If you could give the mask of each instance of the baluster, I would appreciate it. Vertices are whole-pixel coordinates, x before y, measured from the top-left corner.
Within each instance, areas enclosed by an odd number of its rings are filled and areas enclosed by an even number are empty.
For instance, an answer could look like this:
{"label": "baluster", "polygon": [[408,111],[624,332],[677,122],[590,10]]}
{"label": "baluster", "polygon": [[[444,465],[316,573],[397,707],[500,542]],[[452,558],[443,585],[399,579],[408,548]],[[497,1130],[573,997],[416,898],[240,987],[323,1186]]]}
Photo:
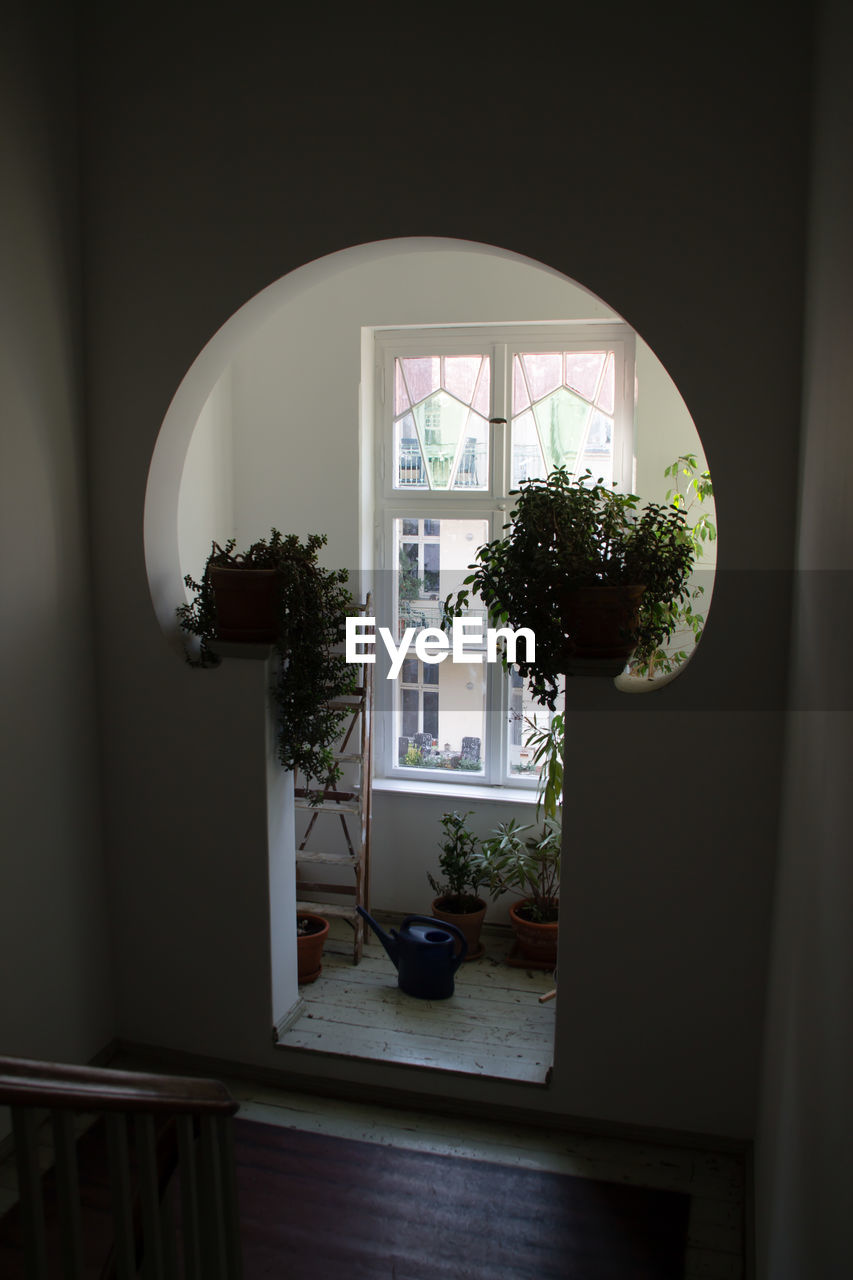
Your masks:
{"label": "baluster", "polygon": [[27,1280],[47,1280],[44,1207],[37,1149],[37,1126],[34,1112],[30,1108],[13,1106],[11,1110],[17,1167],[18,1185],[21,1209],[24,1250]]}
{"label": "baluster", "polygon": [[220,1153],[215,1126],[215,1117],[201,1115],[200,1120],[200,1137],[199,1141],[201,1166],[200,1195],[202,1234],[201,1244],[205,1280],[227,1280],[224,1223],[223,1219],[222,1184],[220,1165]]}
{"label": "baluster", "polygon": [[126,1117],[121,1114],[110,1114],[106,1116],[115,1238],[114,1244],[117,1280],[135,1280],[136,1272],[133,1221],[133,1211]]}
{"label": "baluster", "polygon": [[144,1262],[143,1273],[147,1280],[166,1280],[164,1262],[162,1225],[160,1215],[160,1195],[157,1160],[155,1123],[152,1115],[136,1115],[135,1129],[142,1214]]}
{"label": "baluster", "polygon": [[77,1158],[76,1136],[73,1112],[55,1110],[51,1113],[54,1140],[57,1199],[63,1269],[66,1280],[81,1280],[83,1274],[82,1265],[82,1245],[79,1184]]}
{"label": "baluster", "polygon": [[197,1148],[191,1115],[182,1115],[177,1118],[180,1188],[181,1192],[181,1210],[185,1280],[202,1280],[201,1262],[199,1246],[199,1192],[197,1162]]}
{"label": "baluster", "polygon": [[228,1280],[242,1280],[242,1254],[236,1176],[236,1160],[232,1117],[214,1117],[213,1122],[217,1130],[220,1153],[220,1166],[222,1179],[223,1215]]}

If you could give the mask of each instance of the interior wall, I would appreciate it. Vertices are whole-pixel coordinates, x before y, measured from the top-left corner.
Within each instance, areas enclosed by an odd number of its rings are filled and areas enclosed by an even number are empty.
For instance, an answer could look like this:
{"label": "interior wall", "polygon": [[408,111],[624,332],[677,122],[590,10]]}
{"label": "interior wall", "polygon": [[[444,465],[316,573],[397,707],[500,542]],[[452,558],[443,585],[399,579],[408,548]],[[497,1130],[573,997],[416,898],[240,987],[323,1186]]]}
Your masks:
{"label": "interior wall", "polygon": [[847,55],[853,41],[853,16],[848,5],[833,2],[824,5],[819,51],[810,236],[805,385],[796,602],[789,739],[757,1160],[759,1274],[772,1280],[845,1275],[853,1257],[853,1221],[850,1214],[849,1171],[853,1137],[850,1079],[853,1075],[853,935],[850,925],[853,885],[850,834],[853,817],[849,768],[853,753],[853,688],[848,651],[851,622],[851,571],[853,567],[852,445],[850,427],[853,380],[850,353],[853,271],[853,113]]}
{"label": "interior wall", "polygon": [[[250,4],[226,22],[155,2],[142,25],[120,7],[85,14],[85,183],[94,515],[105,734],[106,833],[115,875],[121,1025],[124,1036],[263,1065],[370,1083],[378,1091],[401,1086],[616,1120],[744,1136],[752,1134],[777,815],[799,377],[809,14],[792,4],[769,26],[758,12],[730,2],[699,13],[649,14],[617,1],[603,35],[601,14],[577,5],[559,11],[528,62],[496,27],[485,36],[480,12],[459,11],[450,41],[409,15],[343,10],[333,17]],[[697,662],[655,699],[621,698],[612,690],[576,688],[577,749],[571,763],[585,804],[572,811],[577,849],[561,952],[556,1074],[548,1091],[444,1079],[379,1064],[344,1064],[275,1051],[255,997],[257,902],[236,896],[223,868],[242,883],[229,800],[247,813],[249,840],[257,837],[256,793],[222,785],[255,731],[240,688],[180,666],[154,615],[141,545],[145,485],[158,431],[184,374],[223,323],[270,282],[345,246],[425,234],[497,245],[547,264],[602,296],[644,336],[675,379],[707,448],[724,538],[713,613]],[[227,923],[231,969],[225,992],[203,988],[204,956]],[[689,809],[696,763],[681,742],[703,743],[708,803]],[[434,85],[437,56],[443,68],[441,93],[407,92],[410,84]],[[672,835],[674,802],[686,823]]]}
{"label": "interior wall", "polygon": [[3,426],[0,477],[0,534],[2,538],[0,660],[2,721],[0,793],[3,832],[0,887],[0,1053],[85,1062],[109,1043],[115,1027],[98,799],[92,612],[87,520],[86,445],[82,409],[81,310],[74,65],[74,33],[65,4],[37,10],[5,6],[0,27],[0,151],[4,173],[0,220],[0,422]]}

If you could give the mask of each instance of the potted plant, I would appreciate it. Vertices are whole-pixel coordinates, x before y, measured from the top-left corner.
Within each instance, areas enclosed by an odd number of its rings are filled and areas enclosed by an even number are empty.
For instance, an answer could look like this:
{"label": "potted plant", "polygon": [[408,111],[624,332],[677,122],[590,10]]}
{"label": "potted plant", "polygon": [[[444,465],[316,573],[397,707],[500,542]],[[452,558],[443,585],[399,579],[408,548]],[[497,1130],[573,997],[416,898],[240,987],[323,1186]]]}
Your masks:
{"label": "potted plant", "polygon": [[514,893],[520,900],[510,906],[510,917],[516,937],[517,951],[521,963],[543,969],[554,969],[557,959],[561,825],[558,817],[546,817],[541,830],[532,836],[526,834],[534,830],[531,824],[520,826],[514,819],[500,825],[482,843],[478,863],[485,877],[489,892],[494,900],[506,893]]}
{"label": "potted plant", "polygon": [[658,605],[683,598],[693,562],[693,551],[683,510],[652,503],[639,510],[637,495],[623,494],[592,480],[590,471],[578,478],[560,466],[544,480],[523,481],[505,536],[481,547],[461,590],[445,600],[445,619],[463,615],[473,594],[480,597],[493,625],[532,629],[535,636],[535,656],[529,659],[524,639],[520,639],[517,665],[535,700],[554,709],[562,675],[575,673],[618,675],[637,645],[659,644],[668,636],[669,618]]}
{"label": "potted plant", "polygon": [[477,890],[485,881],[486,875],[478,866],[476,859],[479,840],[467,827],[467,820],[472,814],[472,810],[463,814],[454,811],[443,815],[440,821],[444,829],[444,839],[438,844],[441,851],[439,865],[442,882],[427,873],[429,883],[437,896],[432,904],[431,916],[457,926],[464,935],[468,944],[467,960],[478,959],[483,955],[484,949],[480,941],[480,933],[488,904],[477,895]]}
{"label": "potted plant", "polygon": [[322,955],[325,941],[329,931],[329,922],[323,917],[312,912],[301,911],[297,912],[297,938],[298,984],[304,985],[315,981],[322,971]]}
{"label": "potted plant", "polygon": [[[314,780],[321,785],[310,794],[318,802],[324,788],[333,787],[342,774],[332,751],[347,713],[328,704],[352,691],[356,679],[342,652],[346,616],[352,605],[346,570],[327,570],[318,563],[318,551],[326,542],[325,535],[310,535],[305,542],[272,528],[269,538],[257,540],[244,552],[235,555],[233,538],[223,548],[214,542],[200,582],[187,575],[185,582],[194,594],[192,600],[176,609],[181,630],[199,641],[195,651],[187,650],[187,662],[196,667],[216,666],[221,660],[214,643],[235,633],[231,616],[223,627],[219,618],[225,596],[228,611],[235,595],[260,593],[261,589],[251,584],[260,576],[274,584],[271,615],[273,645],[278,659],[270,692],[276,712],[278,757],[285,768],[305,774],[307,789]],[[248,584],[247,593],[232,583],[242,577]],[[251,628],[236,626],[244,639]],[[224,590],[221,585],[223,570],[228,581]]]}

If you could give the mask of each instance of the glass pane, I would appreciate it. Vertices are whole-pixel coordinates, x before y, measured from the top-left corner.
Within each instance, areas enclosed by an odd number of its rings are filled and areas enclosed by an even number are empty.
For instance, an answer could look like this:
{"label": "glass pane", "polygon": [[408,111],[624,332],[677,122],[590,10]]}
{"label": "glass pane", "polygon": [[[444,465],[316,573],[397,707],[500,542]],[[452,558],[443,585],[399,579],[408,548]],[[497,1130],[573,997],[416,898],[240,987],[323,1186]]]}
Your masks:
{"label": "glass pane", "polygon": [[448,489],[457,451],[468,415],[466,407],[442,390],[415,406],[413,412],[424,446],[426,461],[432,487],[438,489]]}
{"label": "glass pane", "polygon": [[545,477],[546,471],[534,418],[530,411],[526,411],[512,422],[512,464],[511,487],[516,489],[522,480]]}
{"label": "glass pane", "polygon": [[395,383],[394,416],[396,417],[406,411],[410,406],[410,400],[406,388],[401,366],[398,359],[395,363]]}
{"label": "glass pane", "polygon": [[526,353],[522,357],[531,397],[534,402],[553,391],[563,383],[563,358],[561,353]]}
{"label": "glass pane", "polygon": [[394,425],[394,440],[396,461],[394,475],[394,488],[428,488],[427,476],[414,421],[411,414],[407,414]]}
{"label": "glass pane", "polygon": [[402,736],[412,739],[419,730],[419,693],[417,689],[409,689],[403,688],[401,692],[402,716],[402,725],[401,732]]}
{"label": "glass pane", "polygon": [[431,735],[434,741],[438,741],[439,717],[439,692],[423,692],[423,732]]}
{"label": "glass pane", "polygon": [[573,393],[561,388],[545,400],[535,405],[533,410],[544,449],[546,462],[549,472],[559,465],[565,465],[570,470],[575,470],[578,455],[582,447],[592,407]]}
{"label": "glass pane", "polygon": [[402,524],[402,533],[405,535],[412,535],[417,536],[419,531],[418,525],[419,523],[417,519],[403,519]]}
{"label": "glass pane", "polygon": [[565,357],[566,368],[564,381],[566,386],[576,391],[589,401],[594,400],[605,358],[605,352],[566,352]]}
{"label": "glass pane", "polygon": [[591,417],[586,441],[577,469],[581,475],[588,466],[595,480],[601,479],[607,486],[611,484],[613,476],[613,419],[594,409]]}
{"label": "glass pane", "polygon": [[513,360],[513,376],[512,409],[513,415],[517,415],[531,404],[523,374],[519,355],[514,355]]}
{"label": "glass pane", "polygon": [[402,368],[408,388],[410,402],[414,404],[422,400],[438,389],[440,385],[440,357],[435,357],[401,359],[397,362]]}
{"label": "glass pane", "polygon": [[[510,694],[510,710],[507,734],[509,776],[518,779],[525,778],[538,779],[541,766],[534,765],[533,758],[535,747],[526,745],[535,727],[539,729],[547,727],[550,723],[553,713],[533,700],[528,693],[526,684],[513,671],[512,676],[519,682],[511,681]],[[563,710],[563,695],[557,702],[557,711]]]}
{"label": "glass pane", "polygon": [[598,406],[606,413],[612,415],[614,411],[615,395],[615,366],[614,353],[609,352],[601,388],[597,401]]}
{"label": "glass pane", "polygon": [[443,384],[447,391],[467,405],[471,404],[476,386],[478,376],[484,357],[478,356],[457,356],[445,358],[445,372]]}
{"label": "glass pane", "polygon": [[[401,766],[454,772],[484,773],[486,663],[475,659],[484,656],[485,640],[475,632],[467,637],[458,662],[453,661],[452,648],[440,663],[417,662],[413,646],[403,663],[396,685],[395,741],[414,738],[413,722],[419,717],[418,732],[430,737],[406,745],[406,752],[396,753]],[[479,547],[489,539],[490,527],[488,519],[420,519],[417,539],[403,533],[404,519],[394,520],[395,556],[410,576],[399,575],[397,597],[397,642],[408,628],[438,627],[443,599],[460,588]],[[419,575],[413,577],[413,548],[417,548]],[[474,607],[467,617],[484,619],[483,610]],[[416,710],[411,694],[419,699]]]}
{"label": "glass pane", "polygon": [[488,418],[490,414],[490,382],[491,362],[488,357],[484,357],[482,363],[472,404],[472,408],[484,418]]}
{"label": "glass pane", "polygon": [[452,484],[452,489],[486,489],[488,482],[488,425],[485,419],[471,412],[467,420],[462,446],[458,453],[455,472]]}

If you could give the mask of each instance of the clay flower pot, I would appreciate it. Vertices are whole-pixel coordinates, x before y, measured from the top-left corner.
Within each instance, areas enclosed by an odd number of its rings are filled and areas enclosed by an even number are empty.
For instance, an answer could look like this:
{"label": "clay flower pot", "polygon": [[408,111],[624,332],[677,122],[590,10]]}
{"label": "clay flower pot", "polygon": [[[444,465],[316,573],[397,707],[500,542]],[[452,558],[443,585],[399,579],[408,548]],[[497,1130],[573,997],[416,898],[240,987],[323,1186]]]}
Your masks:
{"label": "clay flower pot", "polygon": [[305,934],[297,934],[298,984],[302,985],[314,982],[323,970],[321,960],[325,941],[329,931],[329,922],[324,918],[311,912],[299,911],[297,917],[298,922],[307,922]]}
{"label": "clay flower pot", "polygon": [[510,910],[510,917],[516,936],[520,957],[533,967],[544,969],[556,968],[557,954],[558,921],[544,923],[527,920],[518,911],[528,905],[529,900],[525,899],[511,905]]}
{"label": "clay flower pot", "polygon": [[276,569],[249,568],[239,565],[229,566],[211,566],[208,572],[213,591],[217,622],[217,637],[224,641],[239,641],[249,643],[274,642],[277,634],[277,608],[280,577]]}
{"label": "clay flower pot", "polygon": [[600,584],[566,589],[561,598],[561,617],[569,635],[565,658],[567,673],[612,675],[620,672],[636,647],[640,610],[645,589],[643,585]]}
{"label": "clay flower pot", "polygon": [[[484,953],[484,948],[479,939],[487,908],[486,902],[478,898],[479,906],[476,911],[462,913],[447,910],[443,904],[454,903],[452,898],[445,896],[433,900],[431,913],[432,917],[455,926],[463,933],[468,945],[466,961],[480,958]],[[457,940],[456,947],[456,955],[461,949],[461,945]]]}

